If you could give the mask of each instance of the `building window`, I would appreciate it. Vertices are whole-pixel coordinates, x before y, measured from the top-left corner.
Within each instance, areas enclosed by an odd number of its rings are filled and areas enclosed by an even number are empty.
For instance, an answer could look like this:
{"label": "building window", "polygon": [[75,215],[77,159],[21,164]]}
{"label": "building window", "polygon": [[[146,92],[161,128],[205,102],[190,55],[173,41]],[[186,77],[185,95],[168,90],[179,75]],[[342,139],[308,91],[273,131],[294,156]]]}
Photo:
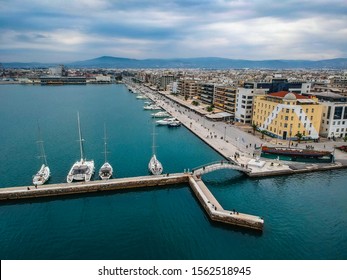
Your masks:
{"label": "building window", "polygon": [[308,108],[306,108],[306,113],[308,113]]}
{"label": "building window", "polygon": [[314,108],[312,108],[311,112],[314,113]]}
{"label": "building window", "polygon": [[289,113],[289,109],[286,109],[286,113]]}
{"label": "building window", "polygon": [[288,120],[288,116],[285,116],[285,120],[287,121]]}
{"label": "building window", "polygon": [[334,114],[334,119],[342,119],[342,115],[343,107],[339,106],[340,107],[335,107]]}
{"label": "building window", "polygon": [[284,125],[284,128],[287,128],[288,126],[286,122]]}
{"label": "building window", "polygon": [[293,121],[294,117],[292,115],[291,117],[291,121]]}
{"label": "building window", "polygon": [[313,120],[313,116],[311,116],[310,118],[311,122]]}

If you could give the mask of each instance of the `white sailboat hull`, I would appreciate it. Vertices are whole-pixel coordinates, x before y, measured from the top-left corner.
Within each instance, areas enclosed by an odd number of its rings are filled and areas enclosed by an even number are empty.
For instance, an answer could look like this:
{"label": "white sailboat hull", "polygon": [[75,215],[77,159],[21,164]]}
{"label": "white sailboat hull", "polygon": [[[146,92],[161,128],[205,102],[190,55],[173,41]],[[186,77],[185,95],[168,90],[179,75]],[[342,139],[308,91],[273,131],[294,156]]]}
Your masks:
{"label": "white sailboat hull", "polygon": [[94,166],[94,162],[93,160],[89,161],[83,160],[81,160],[74,163],[67,176],[67,182],[70,183],[74,181],[86,181],[86,182],[90,181],[93,175],[95,170]]}
{"label": "white sailboat hull", "polygon": [[33,180],[33,184],[36,185],[42,185],[49,179],[50,175],[50,171],[49,167],[44,164],[43,163],[39,171],[34,175]]}
{"label": "white sailboat hull", "polygon": [[102,180],[106,180],[111,178],[113,175],[113,169],[111,165],[107,162],[105,162],[101,167],[99,171],[99,176]]}
{"label": "white sailboat hull", "polygon": [[150,173],[154,175],[158,175],[162,174],[163,170],[162,164],[159,161],[156,157],[157,156],[153,155],[149,162],[148,167]]}

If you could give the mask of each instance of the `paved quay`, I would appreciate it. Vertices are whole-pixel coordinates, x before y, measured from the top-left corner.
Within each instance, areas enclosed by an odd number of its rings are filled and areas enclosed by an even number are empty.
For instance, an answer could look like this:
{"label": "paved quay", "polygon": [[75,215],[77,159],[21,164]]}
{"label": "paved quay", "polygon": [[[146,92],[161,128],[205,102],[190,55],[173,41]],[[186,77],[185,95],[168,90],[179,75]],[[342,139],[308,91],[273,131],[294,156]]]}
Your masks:
{"label": "paved quay", "polygon": [[291,162],[286,161],[262,158],[256,160],[259,155],[259,150],[254,149],[263,145],[268,145],[282,147],[288,145],[288,141],[278,140],[278,141],[266,136],[262,140],[257,136],[253,135],[252,131],[244,131],[236,126],[226,122],[217,122],[209,120],[205,117],[208,112],[201,110],[203,108],[192,105],[188,102],[166,92],[158,92],[153,89],[142,87],[141,90],[145,92],[147,96],[155,102],[166,111],[176,118],[187,128],[226,159],[234,162],[242,166],[248,167],[251,171],[246,173],[249,177],[259,177],[294,174],[299,173],[329,170],[347,168],[347,154],[334,148],[337,146],[345,144],[344,142],[326,141],[322,141],[319,143],[298,143],[298,148],[305,148],[306,145],[313,145],[315,149],[331,151],[335,156],[335,163],[321,163],[313,164],[309,163]]}

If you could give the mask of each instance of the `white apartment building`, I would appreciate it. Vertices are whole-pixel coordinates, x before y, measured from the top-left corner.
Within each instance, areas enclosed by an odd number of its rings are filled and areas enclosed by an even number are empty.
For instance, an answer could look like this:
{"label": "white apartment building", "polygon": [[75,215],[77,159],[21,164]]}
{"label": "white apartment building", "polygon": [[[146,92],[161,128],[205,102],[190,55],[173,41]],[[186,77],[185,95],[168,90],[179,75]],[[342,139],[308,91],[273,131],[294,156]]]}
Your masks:
{"label": "white apartment building", "polygon": [[253,101],[254,95],[259,94],[265,94],[265,90],[264,89],[244,88],[238,88],[236,94],[235,116],[235,121],[238,122],[250,124],[252,120],[252,115]]}
{"label": "white apartment building", "polygon": [[338,138],[339,137],[343,137],[347,136],[347,102],[335,102],[325,101],[320,103],[323,107],[322,119],[321,124],[320,131],[320,135],[324,137],[330,137],[330,138],[334,137]]}

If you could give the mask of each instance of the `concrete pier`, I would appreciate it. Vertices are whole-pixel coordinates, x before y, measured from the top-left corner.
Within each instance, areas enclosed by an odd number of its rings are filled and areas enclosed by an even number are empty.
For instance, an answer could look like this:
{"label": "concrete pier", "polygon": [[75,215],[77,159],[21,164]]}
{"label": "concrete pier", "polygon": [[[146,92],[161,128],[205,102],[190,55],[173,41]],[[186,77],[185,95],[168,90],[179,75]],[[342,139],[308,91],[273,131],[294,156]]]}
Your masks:
{"label": "concrete pier", "polygon": [[25,199],[33,199],[45,197],[50,197],[63,196],[77,194],[102,192],[129,189],[133,189],[149,187],[162,187],[176,184],[189,183],[189,185],[207,213],[211,220],[233,225],[255,229],[262,230],[263,226],[263,220],[256,216],[249,215],[238,213],[233,213],[224,209],[218,202],[202,181],[190,173],[176,173],[176,174],[152,176],[146,176],[106,180],[90,181],[92,182],[74,183],[50,184],[35,187],[31,186],[12,187],[6,188],[0,188],[0,201],[13,201]]}
{"label": "concrete pier", "polygon": [[215,221],[229,224],[237,226],[249,228],[259,230],[263,230],[264,221],[261,217],[245,214],[234,211],[226,210],[222,207],[209,190],[202,180],[194,176],[189,176],[189,182],[190,186],[197,198],[205,210],[211,220]]}
{"label": "concrete pier", "polygon": [[165,175],[153,176],[146,176],[115,179],[91,181],[90,182],[74,183],[50,184],[35,187],[31,186],[0,188],[0,200],[12,200],[33,198],[58,196],[76,194],[100,192],[149,187],[157,187],[183,183],[187,183],[189,175],[188,173],[179,173],[175,174],[170,174],[170,176]]}

